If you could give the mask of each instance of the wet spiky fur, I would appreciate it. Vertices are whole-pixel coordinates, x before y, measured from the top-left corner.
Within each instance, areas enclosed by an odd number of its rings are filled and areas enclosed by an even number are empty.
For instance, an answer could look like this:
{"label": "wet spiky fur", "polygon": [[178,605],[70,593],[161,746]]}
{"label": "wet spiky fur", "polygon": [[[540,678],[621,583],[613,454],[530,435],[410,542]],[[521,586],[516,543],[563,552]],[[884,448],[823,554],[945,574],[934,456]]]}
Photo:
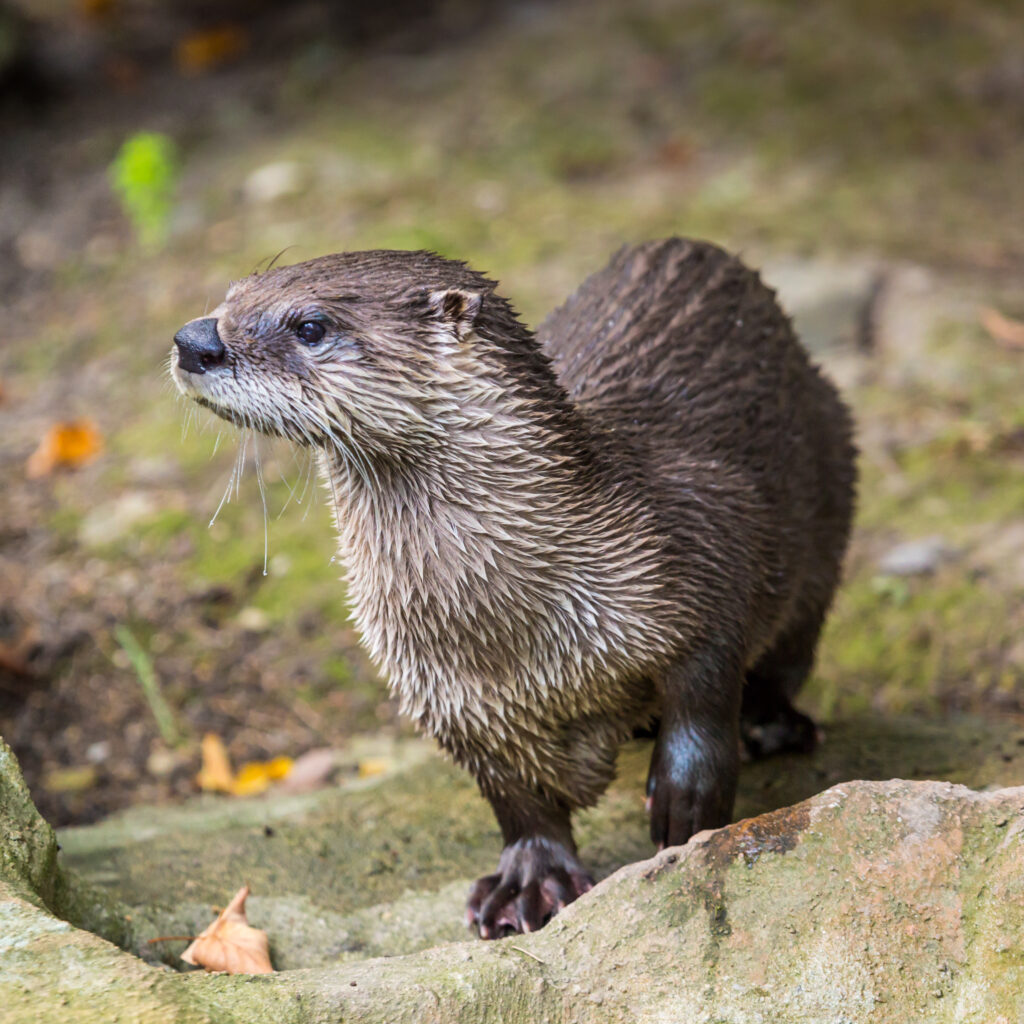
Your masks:
{"label": "wet spiky fur", "polygon": [[[183,390],[227,418],[319,447],[356,620],[365,642],[409,714],[474,774],[502,818],[502,805],[535,799],[567,811],[594,802],[611,778],[617,746],[633,729],[666,712],[660,679],[712,646],[739,679],[798,641],[807,664],[836,583],[850,523],[854,477],[849,418],[832,388],[809,362],[769,290],[738,261],[709,244],[675,239],[624,249],[531,335],[487,277],[430,253],[376,252],[335,255],[247,278],[233,286],[214,314],[228,356],[216,373],[175,373]],[[321,347],[296,344],[295,325],[313,317],[329,327]]]}

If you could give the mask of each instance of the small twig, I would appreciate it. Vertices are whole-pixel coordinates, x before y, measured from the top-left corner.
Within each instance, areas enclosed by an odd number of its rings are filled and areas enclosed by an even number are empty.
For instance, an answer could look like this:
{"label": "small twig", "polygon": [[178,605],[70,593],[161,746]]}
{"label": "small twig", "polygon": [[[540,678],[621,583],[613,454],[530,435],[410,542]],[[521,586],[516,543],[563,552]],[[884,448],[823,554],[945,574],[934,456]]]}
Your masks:
{"label": "small twig", "polygon": [[855,333],[855,344],[858,351],[865,354],[870,354],[875,350],[877,343],[877,326],[878,313],[888,282],[888,275],[883,271],[879,271],[872,277],[867,293],[858,311]]}
{"label": "small twig", "polygon": [[545,961],[527,950],[515,945],[510,945],[509,948],[517,951],[533,959],[542,965],[546,965]]}
{"label": "small twig", "polygon": [[159,942],[172,941],[182,941],[191,942],[195,940],[196,936],[161,936],[148,939],[146,944],[154,944]]}
{"label": "small twig", "polygon": [[174,713],[162,694],[158,680],[150,658],[127,627],[119,626],[115,628],[115,637],[134,668],[142,690],[156,721],[162,739],[170,746],[175,746],[181,741],[181,735],[176,723]]}

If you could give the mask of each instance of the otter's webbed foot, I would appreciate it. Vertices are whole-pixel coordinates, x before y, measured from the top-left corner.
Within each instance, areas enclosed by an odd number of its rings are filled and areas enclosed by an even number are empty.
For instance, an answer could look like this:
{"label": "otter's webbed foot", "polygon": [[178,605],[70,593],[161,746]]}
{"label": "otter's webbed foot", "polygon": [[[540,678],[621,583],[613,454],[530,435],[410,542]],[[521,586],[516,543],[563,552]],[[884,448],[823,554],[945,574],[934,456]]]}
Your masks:
{"label": "otter's webbed foot", "polygon": [[564,907],[592,888],[594,881],[568,848],[556,840],[543,837],[530,837],[517,840],[506,847],[501,854],[497,872],[479,879],[472,888],[467,903],[467,924],[477,926],[481,939],[499,938],[511,934],[538,930]]}
{"label": "otter's webbed foot", "polygon": [[746,755],[752,761],[783,753],[812,753],[824,735],[812,719],[794,708],[787,702],[773,709],[771,713],[748,717],[744,715],[741,724],[741,735]]}

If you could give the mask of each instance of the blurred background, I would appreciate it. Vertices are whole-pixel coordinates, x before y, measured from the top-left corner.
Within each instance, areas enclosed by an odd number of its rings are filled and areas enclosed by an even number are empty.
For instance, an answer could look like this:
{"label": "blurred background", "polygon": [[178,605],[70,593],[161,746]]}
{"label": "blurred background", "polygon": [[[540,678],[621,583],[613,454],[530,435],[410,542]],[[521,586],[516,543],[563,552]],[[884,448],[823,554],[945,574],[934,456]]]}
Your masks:
{"label": "blurred background", "polygon": [[134,802],[177,799],[195,790],[207,733],[206,788],[246,788],[209,777],[219,747],[235,766],[251,760],[254,791],[288,759],[317,748],[409,733],[349,627],[328,516],[305,455],[259,441],[267,516],[253,463],[258,446],[178,399],[165,372],[171,337],[180,324],[217,304],[228,283],[278,258],[287,263],[342,249],[425,246],[487,270],[533,325],[624,242],[676,233],[706,237],[742,252],[778,290],[808,345],[842,387],[858,415],[862,478],[859,521],[847,572],[803,705],[825,722],[1020,715],[1024,700],[1024,14],[1017,0],[509,0],[337,1],[3,0],[0,20],[0,732],[16,750],[37,803],[54,824],[89,821]]}

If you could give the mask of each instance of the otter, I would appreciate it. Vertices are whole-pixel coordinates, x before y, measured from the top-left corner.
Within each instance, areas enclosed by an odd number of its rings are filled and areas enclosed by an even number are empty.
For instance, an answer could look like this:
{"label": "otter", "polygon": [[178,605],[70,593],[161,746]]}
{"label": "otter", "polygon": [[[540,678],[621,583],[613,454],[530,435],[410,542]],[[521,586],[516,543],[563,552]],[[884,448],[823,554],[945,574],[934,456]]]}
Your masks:
{"label": "otter", "polygon": [[647,786],[651,838],[658,846],[682,844],[697,831],[729,823],[743,742],[754,756],[814,747],[816,728],[791,702],[812,667],[818,637],[838,581],[854,507],[855,461],[851,417],[836,391],[809,359],[771,291],[741,261],[710,243],[675,238],[623,248],[532,334],[487,276],[431,252],[375,251],[336,254],[250,276],[231,285],[223,304],[175,334],[171,372],[182,392],[231,422],[315,448],[334,514],[354,618],[372,658],[383,669],[406,714],[472,773],[495,814],[505,841],[496,872],[478,880],[468,896],[467,917],[483,938],[536,929],[594,884],[573,843],[571,814],[596,802],[613,777],[618,747],[644,727],[656,733]]}

